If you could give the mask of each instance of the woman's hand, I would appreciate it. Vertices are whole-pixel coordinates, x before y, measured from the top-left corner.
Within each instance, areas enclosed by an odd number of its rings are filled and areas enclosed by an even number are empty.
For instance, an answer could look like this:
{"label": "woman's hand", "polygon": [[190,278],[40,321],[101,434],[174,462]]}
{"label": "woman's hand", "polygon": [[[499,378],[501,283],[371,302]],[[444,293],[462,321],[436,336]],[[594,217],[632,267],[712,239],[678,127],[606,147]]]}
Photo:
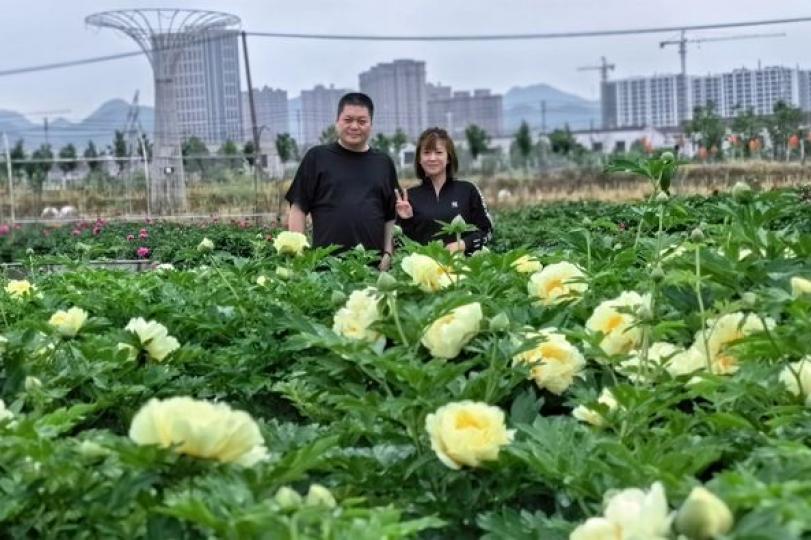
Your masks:
{"label": "woman's hand", "polygon": [[398,217],[402,219],[409,219],[413,217],[413,209],[411,205],[408,200],[407,190],[402,190],[402,196],[399,190],[395,189],[396,201],[395,209]]}
{"label": "woman's hand", "polygon": [[464,252],[466,248],[465,240],[461,240],[458,242],[451,242],[445,246],[448,251],[452,253],[459,252],[465,253]]}

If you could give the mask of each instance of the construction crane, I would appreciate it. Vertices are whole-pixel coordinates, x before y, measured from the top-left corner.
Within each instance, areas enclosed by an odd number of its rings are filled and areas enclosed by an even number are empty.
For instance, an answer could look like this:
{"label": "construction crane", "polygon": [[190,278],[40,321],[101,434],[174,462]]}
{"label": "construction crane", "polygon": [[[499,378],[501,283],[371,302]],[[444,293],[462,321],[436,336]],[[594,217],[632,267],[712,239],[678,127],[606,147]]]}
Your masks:
{"label": "construction crane", "polygon": [[727,41],[747,39],[778,37],[784,37],[786,33],[774,33],[746,34],[730,36],[724,36],[703,38],[689,39],[685,37],[685,30],[681,30],[681,34],[679,39],[662,41],[659,44],[660,48],[664,48],[671,45],[678,45],[678,51],[680,56],[681,66],[681,72],[682,76],[686,76],[686,63],[687,43],[698,44],[708,42]]}
{"label": "construction crane", "polygon": [[586,71],[599,70],[601,74],[601,82],[603,83],[607,82],[608,78],[608,72],[614,70],[616,66],[613,63],[611,64],[608,63],[605,56],[601,56],[601,64],[596,66],[582,66],[577,68],[577,71]]}

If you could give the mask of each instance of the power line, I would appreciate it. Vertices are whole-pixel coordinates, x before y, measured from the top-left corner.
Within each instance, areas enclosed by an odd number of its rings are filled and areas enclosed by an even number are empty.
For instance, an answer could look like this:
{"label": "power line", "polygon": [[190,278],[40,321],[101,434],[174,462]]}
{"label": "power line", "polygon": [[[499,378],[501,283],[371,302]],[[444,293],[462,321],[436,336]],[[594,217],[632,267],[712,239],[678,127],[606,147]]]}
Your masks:
{"label": "power line", "polygon": [[[811,22],[811,17],[790,18],[740,22],[626,29],[529,33],[461,35],[367,35],[321,34],[270,32],[246,32],[248,36],[288,39],[337,40],[354,41],[424,41],[429,42],[534,40],[635,35],[731,28]],[[137,56],[146,54],[141,50],[123,53],[45,64],[0,70],[0,77],[78,66]],[[227,35],[206,36],[201,41],[231,37]]]}

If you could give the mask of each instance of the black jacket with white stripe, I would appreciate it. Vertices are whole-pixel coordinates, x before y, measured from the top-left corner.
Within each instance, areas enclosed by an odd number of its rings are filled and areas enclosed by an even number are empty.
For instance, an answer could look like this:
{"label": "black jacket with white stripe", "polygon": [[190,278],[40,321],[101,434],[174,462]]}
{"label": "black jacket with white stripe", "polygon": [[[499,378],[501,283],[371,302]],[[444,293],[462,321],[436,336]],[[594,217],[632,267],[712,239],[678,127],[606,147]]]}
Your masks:
{"label": "black jacket with white stripe", "polygon": [[485,202],[477,186],[471,182],[455,179],[447,179],[437,195],[430,179],[426,179],[420,185],[407,189],[408,200],[413,210],[413,217],[408,219],[397,218],[397,224],[401,226],[405,235],[422,244],[439,239],[445,244],[456,241],[454,235],[436,236],[442,226],[437,221],[449,223],[459,214],[469,224],[476,226],[478,230],[464,234],[462,238],[466,244],[465,253],[469,254],[479,249],[488,243],[492,236],[493,224]]}

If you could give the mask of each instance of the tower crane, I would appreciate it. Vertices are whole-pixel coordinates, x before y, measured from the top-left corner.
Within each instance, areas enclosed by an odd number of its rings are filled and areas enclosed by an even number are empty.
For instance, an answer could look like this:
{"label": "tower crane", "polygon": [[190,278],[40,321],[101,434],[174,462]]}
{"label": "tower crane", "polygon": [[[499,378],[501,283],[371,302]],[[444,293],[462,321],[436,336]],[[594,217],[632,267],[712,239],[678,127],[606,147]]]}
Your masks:
{"label": "tower crane", "polygon": [[577,71],[587,71],[596,70],[600,71],[601,75],[601,82],[603,83],[607,82],[608,78],[608,72],[613,71],[616,67],[614,63],[609,64],[605,56],[601,56],[601,61],[600,65],[592,66],[582,66],[577,68]]}
{"label": "tower crane", "polygon": [[784,37],[786,33],[773,33],[747,34],[689,39],[685,35],[685,30],[681,30],[681,34],[679,39],[662,41],[659,44],[660,48],[664,48],[671,45],[678,45],[678,51],[680,56],[681,66],[681,72],[682,76],[686,76],[686,65],[687,43],[698,44],[708,42],[729,41],[747,39],[767,38],[776,37]]}

